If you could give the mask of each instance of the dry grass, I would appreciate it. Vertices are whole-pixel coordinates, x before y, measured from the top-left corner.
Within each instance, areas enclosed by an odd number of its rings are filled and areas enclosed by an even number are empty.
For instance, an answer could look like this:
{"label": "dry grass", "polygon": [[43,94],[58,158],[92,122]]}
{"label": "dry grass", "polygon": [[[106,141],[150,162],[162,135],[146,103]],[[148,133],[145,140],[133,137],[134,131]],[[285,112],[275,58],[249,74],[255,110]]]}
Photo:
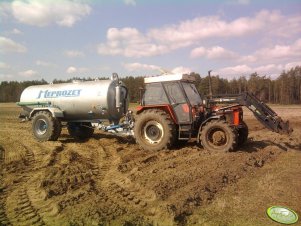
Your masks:
{"label": "dry grass", "polygon": [[[301,166],[300,162],[301,156],[301,150],[299,151],[291,151],[278,160],[264,167],[259,171],[255,172],[252,178],[249,177],[241,179],[238,183],[225,189],[224,192],[220,193],[210,205],[201,209],[198,213],[191,217],[190,222],[202,225],[246,225],[255,226],[268,225],[275,226],[280,225],[270,220],[266,215],[266,209],[271,206],[276,205],[280,205],[287,206],[295,210],[300,216],[301,212],[301,195],[300,191],[301,183]],[[301,225],[299,221],[296,225]]]}

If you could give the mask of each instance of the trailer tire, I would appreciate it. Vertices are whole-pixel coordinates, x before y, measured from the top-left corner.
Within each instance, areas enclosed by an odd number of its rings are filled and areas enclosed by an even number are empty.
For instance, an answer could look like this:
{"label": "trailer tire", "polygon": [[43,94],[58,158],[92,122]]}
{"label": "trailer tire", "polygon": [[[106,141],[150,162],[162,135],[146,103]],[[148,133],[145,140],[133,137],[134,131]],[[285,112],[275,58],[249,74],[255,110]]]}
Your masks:
{"label": "trailer tire", "polygon": [[135,122],[134,131],[135,140],[143,150],[150,151],[157,151],[168,148],[172,147],[175,141],[176,135],[176,128],[174,123],[166,112],[162,110],[156,109],[149,109],[151,110],[146,110],[139,115],[138,116]]}
{"label": "trailer tire", "polygon": [[214,120],[207,123],[206,124],[202,129],[201,133],[200,138],[201,143],[204,148],[209,151],[234,151],[237,145],[237,133],[234,128],[230,127],[230,126],[226,121],[220,120]]}
{"label": "trailer tire", "polygon": [[89,138],[93,136],[94,130],[90,122],[70,122],[69,124],[68,122],[67,128],[70,135],[71,136],[76,139],[79,140],[84,140]]}
{"label": "trailer tire", "polygon": [[57,140],[61,133],[61,123],[59,119],[52,116],[50,112],[46,111],[38,111],[33,117],[32,124],[32,128],[34,137],[39,141],[53,141]]}
{"label": "trailer tire", "polygon": [[243,127],[239,128],[238,129],[238,144],[239,146],[243,144],[247,141],[248,137],[248,133],[249,133],[247,124],[243,121],[242,123]]}

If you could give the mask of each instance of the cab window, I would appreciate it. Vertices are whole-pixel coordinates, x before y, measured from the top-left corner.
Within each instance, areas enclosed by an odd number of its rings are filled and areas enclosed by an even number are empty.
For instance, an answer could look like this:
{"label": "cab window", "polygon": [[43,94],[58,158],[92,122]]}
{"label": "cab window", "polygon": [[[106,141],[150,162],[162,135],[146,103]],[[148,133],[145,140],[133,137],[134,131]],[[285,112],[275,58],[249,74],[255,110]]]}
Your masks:
{"label": "cab window", "polygon": [[164,104],[168,104],[168,100],[166,96],[166,94],[163,88],[161,83],[153,83],[151,84],[146,84],[146,89],[144,95],[144,104],[147,105]]}
{"label": "cab window", "polygon": [[180,87],[178,83],[176,82],[170,82],[165,84],[164,85],[164,86],[171,102],[171,104],[187,103],[186,102],[186,100]]}
{"label": "cab window", "polygon": [[185,82],[182,82],[183,87],[185,91],[186,95],[187,96],[189,100],[192,105],[197,105],[203,102],[202,101],[202,100],[199,93],[198,92],[194,84]]}

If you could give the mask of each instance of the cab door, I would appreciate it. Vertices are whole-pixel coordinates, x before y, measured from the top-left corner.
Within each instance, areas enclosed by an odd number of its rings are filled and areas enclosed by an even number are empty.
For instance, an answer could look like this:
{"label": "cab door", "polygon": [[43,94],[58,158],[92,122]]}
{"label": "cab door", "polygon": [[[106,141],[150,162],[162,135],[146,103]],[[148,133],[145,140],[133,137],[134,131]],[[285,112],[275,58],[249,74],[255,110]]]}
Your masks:
{"label": "cab door", "polygon": [[190,107],[178,82],[167,82],[169,83],[164,83],[164,87],[165,89],[171,104],[177,117],[179,125],[180,124],[187,124],[191,123],[191,114]]}

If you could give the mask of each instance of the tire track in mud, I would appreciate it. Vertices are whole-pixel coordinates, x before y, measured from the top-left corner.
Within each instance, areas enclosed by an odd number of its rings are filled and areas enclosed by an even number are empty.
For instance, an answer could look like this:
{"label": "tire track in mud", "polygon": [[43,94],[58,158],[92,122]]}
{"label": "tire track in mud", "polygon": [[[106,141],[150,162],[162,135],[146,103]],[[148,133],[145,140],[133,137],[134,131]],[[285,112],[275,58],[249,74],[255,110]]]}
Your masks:
{"label": "tire track in mud", "polygon": [[11,225],[11,224],[6,214],[6,206],[7,192],[4,183],[4,170],[5,154],[5,150],[0,144],[0,225]]}
{"label": "tire track in mud", "polygon": [[[6,201],[7,211],[6,209],[7,217],[13,225],[46,225],[43,218],[49,216],[54,216],[57,212],[56,206],[49,202],[45,201],[46,194],[40,187],[40,179],[44,176],[40,169],[44,168],[42,160],[37,158],[32,149],[27,145],[21,142],[17,142],[19,147],[23,149],[25,154],[24,156],[20,156],[20,160],[24,162],[24,167],[19,168],[15,168],[13,172],[19,177],[10,187]],[[44,148],[40,145],[38,145],[38,151],[42,151]],[[54,151],[58,148],[56,146],[53,151]]]}
{"label": "tire track in mud", "polygon": [[30,185],[28,187],[27,192],[29,199],[34,207],[34,208],[38,210],[39,215],[44,219],[55,217],[57,216],[59,211],[57,205],[56,205],[52,202],[50,200],[46,200],[46,192],[40,188],[39,189],[40,183],[40,181],[38,180],[33,181],[35,182],[30,183]]}
{"label": "tire track in mud", "polygon": [[8,199],[7,203],[9,204],[10,208],[8,211],[9,218],[10,218],[13,224],[22,225],[45,225],[44,221],[43,220],[39,214],[37,209],[33,206],[31,201],[28,195],[28,193],[27,189],[23,186],[21,188],[15,189],[17,190],[11,194],[15,196],[15,200],[9,201]]}
{"label": "tire track in mud", "polygon": [[11,188],[12,191],[7,199],[8,213],[9,218],[13,224],[24,225],[44,225],[43,221],[39,214],[37,209],[33,207],[32,203],[28,195],[28,185],[30,185],[32,181],[32,177],[30,173],[35,170],[36,163],[34,154],[32,150],[27,146],[22,143],[18,144],[25,150],[25,154],[24,159],[26,168],[22,169],[20,173],[21,173],[22,177],[20,179],[17,184],[13,185]]}
{"label": "tire track in mud", "polygon": [[[153,223],[156,222],[162,221],[162,214],[157,216],[158,208],[155,208],[158,200],[154,191],[145,188],[137,183],[133,182],[126,174],[121,173],[118,169],[119,164],[121,163],[121,159],[117,152],[117,145],[111,140],[103,138],[98,146],[97,151],[92,154],[94,161],[93,173],[97,178],[97,187],[105,192],[105,194],[111,202],[117,203],[131,213],[135,213],[146,216],[147,218],[151,219]],[[103,145],[107,143],[109,145]]]}
{"label": "tire track in mud", "polygon": [[155,194],[143,188],[137,184],[133,183],[129,178],[118,171],[118,166],[120,162],[120,158],[116,152],[116,146],[111,144],[110,146],[102,147],[102,150],[105,154],[105,164],[101,168],[102,171],[101,176],[101,187],[111,188],[111,194],[112,198],[120,200],[120,197],[126,204],[133,204],[134,207],[140,208],[145,206],[149,203],[155,200],[156,198]]}

